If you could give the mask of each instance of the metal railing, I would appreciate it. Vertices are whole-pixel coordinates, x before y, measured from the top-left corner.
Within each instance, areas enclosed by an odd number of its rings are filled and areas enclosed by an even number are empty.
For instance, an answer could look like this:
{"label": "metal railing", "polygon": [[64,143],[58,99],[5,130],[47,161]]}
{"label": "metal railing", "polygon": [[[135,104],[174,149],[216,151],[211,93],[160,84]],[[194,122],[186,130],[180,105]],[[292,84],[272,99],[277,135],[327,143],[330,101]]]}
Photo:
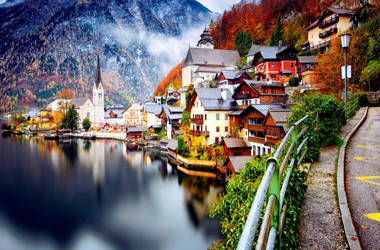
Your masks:
{"label": "metal railing", "polygon": [[[309,128],[308,126],[303,126],[303,129],[298,133],[301,128],[302,123],[315,115],[317,136],[318,134],[318,112],[315,111],[296,122],[289,130],[274,155],[267,162],[267,169],[255,196],[237,248],[239,250],[250,250],[252,247],[265,200],[267,200],[266,211],[261,226],[255,249],[274,249],[277,237],[277,249],[281,249],[281,239],[282,231],[284,227],[289,197],[287,190],[293,168],[297,168],[302,162],[307,152],[308,148],[303,149],[310,137],[306,137],[300,144],[298,141],[301,137]],[[279,162],[282,153],[288,141],[290,144],[288,150],[282,162]],[[282,179],[290,158],[291,158],[288,170],[281,187]]]}
{"label": "metal railing", "polygon": [[347,108],[346,119],[348,119],[355,115],[356,111],[360,108],[359,98],[355,98],[351,99],[348,103]]}

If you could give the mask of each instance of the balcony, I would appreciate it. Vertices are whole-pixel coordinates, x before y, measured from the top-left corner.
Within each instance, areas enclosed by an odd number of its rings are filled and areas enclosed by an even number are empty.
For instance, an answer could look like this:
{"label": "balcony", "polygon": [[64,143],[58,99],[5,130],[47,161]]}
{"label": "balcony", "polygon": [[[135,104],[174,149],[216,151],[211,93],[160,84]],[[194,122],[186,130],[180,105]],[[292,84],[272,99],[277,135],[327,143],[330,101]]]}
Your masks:
{"label": "balcony", "polygon": [[265,126],[261,124],[248,124],[248,129],[251,130],[260,132],[264,132],[265,130]]}
{"label": "balcony", "polygon": [[304,51],[309,51],[317,49],[322,47],[327,46],[331,44],[331,40],[328,41],[324,43],[319,44],[315,46],[313,46],[306,50]]}
{"label": "balcony", "polygon": [[244,94],[241,94],[237,96],[237,99],[246,99],[250,98],[250,94],[248,93]]}
{"label": "balcony", "polygon": [[339,20],[339,16],[335,16],[337,17],[334,17],[331,19],[323,22],[319,24],[319,28],[323,28],[329,26],[338,22]]}
{"label": "balcony", "polygon": [[199,136],[209,136],[209,131],[204,131],[194,130],[190,130],[190,134],[192,135]]}
{"label": "balcony", "polygon": [[203,125],[204,123],[204,122],[203,118],[191,118],[191,123],[193,123],[199,125]]}
{"label": "balcony", "polygon": [[262,75],[266,72],[264,70],[260,69],[255,71],[255,75]]}
{"label": "balcony", "polygon": [[262,144],[266,143],[265,142],[265,138],[255,137],[248,137],[248,139],[250,142],[254,142]]}
{"label": "balcony", "polygon": [[323,38],[328,36],[332,36],[330,35],[337,33],[337,28],[331,28],[333,29],[326,30],[326,31],[319,34],[319,38]]}

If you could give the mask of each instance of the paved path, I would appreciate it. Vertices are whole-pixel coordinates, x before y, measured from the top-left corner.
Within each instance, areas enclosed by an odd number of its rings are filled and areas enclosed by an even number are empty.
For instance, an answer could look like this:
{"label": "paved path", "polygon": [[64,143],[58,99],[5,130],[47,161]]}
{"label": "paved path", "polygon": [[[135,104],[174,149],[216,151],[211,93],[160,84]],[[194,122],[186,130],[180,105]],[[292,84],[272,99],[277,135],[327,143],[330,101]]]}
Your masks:
{"label": "paved path", "polygon": [[[329,146],[322,149],[320,159],[311,165],[306,182],[308,187],[303,207],[303,212],[300,218],[300,225],[298,229],[300,239],[300,243],[298,249],[346,249],[348,248],[340,220],[340,212],[338,206],[337,200],[335,178],[336,160],[338,156],[338,150],[337,146]],[[365,108],[361,108],[352,119],[351,118],[341,130],[339,136],[342,140],[362,117]]]}
{"label": "paved path", "polygon": [[352,139],[349,149],[347,150],[346,165],[346,190],[352,217],[356,231],[361,243],[362,249],[380,249],[380,107],[371,107],[366,120],[362,125]]}

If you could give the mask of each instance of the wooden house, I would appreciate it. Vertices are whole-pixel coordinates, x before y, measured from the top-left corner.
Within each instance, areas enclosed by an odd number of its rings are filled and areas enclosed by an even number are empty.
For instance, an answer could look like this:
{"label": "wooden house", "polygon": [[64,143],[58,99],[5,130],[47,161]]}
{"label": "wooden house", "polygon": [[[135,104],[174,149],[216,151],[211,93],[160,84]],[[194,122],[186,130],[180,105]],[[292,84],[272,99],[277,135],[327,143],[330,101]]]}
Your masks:
{"label": "wooden house", "polygon": [[291,115],[290,109],[272,109],[270,110],[269,110],[267,115],[264,121],[264,126],[266,127],[265,138],[265,146],[269,146],[272,147],[283,139],[288,131],[287,126],[286,128],[287,117]]}
{"label": "wooden house", "polygon": [[226,178],[228,178],[233,175],[236,174],[238,174],[240,170],[244,169],[246,165],[246,162],[253,159],[255,157],[253,156],[230,156],[224,164],[224,167],[225,165],[227,169],[226,174]]}
{"label": "wooden house", "polygon": [[287,95],[285,92],[285,86],[276,84],[269,84],[265,82],[254,81],[248,80],[244,80],[236,89],[232,97],[235,99],[239,106],[239,109],[246,109],[249,105],[254,104],[264,104],[283,103],[287,103]]}
{"label": "wooden house", "polygon": [[228,157],[233,156],[247,156],[251,155],[251,146],[249,142],[246,138],[224,138],[224,139],[221,144],[223,146],[224,150],[224,160],[226,161]]}
{"label": "wooden house", "polygon": [[136,127],[130,127],[126,129],[126,138],[132,141],[134,141],[136,142],[142,139],[143,138],[143,134],[145,130],[144,127],[140,126]]}
{"label": "wooden house", "polygon": [[301,80],[303,85],[308,85],[315,86],[317,83],[316,75],[315,70],[315,66],[317,63],[318,56],[314,55],[316,56],[299,56],[298,59],[297,69],[299,77]]}

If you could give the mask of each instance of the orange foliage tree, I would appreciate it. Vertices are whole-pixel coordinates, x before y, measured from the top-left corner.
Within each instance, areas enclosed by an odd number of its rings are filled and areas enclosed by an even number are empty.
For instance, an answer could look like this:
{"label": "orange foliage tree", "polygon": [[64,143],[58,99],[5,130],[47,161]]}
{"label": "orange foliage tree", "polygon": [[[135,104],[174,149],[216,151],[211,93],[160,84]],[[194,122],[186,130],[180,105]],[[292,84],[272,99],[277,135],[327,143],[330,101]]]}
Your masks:
{"label": "orange foliage tree", "polygon": [[178,88],[182,87],[182,66],[184,62],[184,59],[183,61],[171,70],[168,74],[159,84],[154,92],[154,96],[160,96],[166,93],[168,89],[168,87],[172,84],[176,86]]}

